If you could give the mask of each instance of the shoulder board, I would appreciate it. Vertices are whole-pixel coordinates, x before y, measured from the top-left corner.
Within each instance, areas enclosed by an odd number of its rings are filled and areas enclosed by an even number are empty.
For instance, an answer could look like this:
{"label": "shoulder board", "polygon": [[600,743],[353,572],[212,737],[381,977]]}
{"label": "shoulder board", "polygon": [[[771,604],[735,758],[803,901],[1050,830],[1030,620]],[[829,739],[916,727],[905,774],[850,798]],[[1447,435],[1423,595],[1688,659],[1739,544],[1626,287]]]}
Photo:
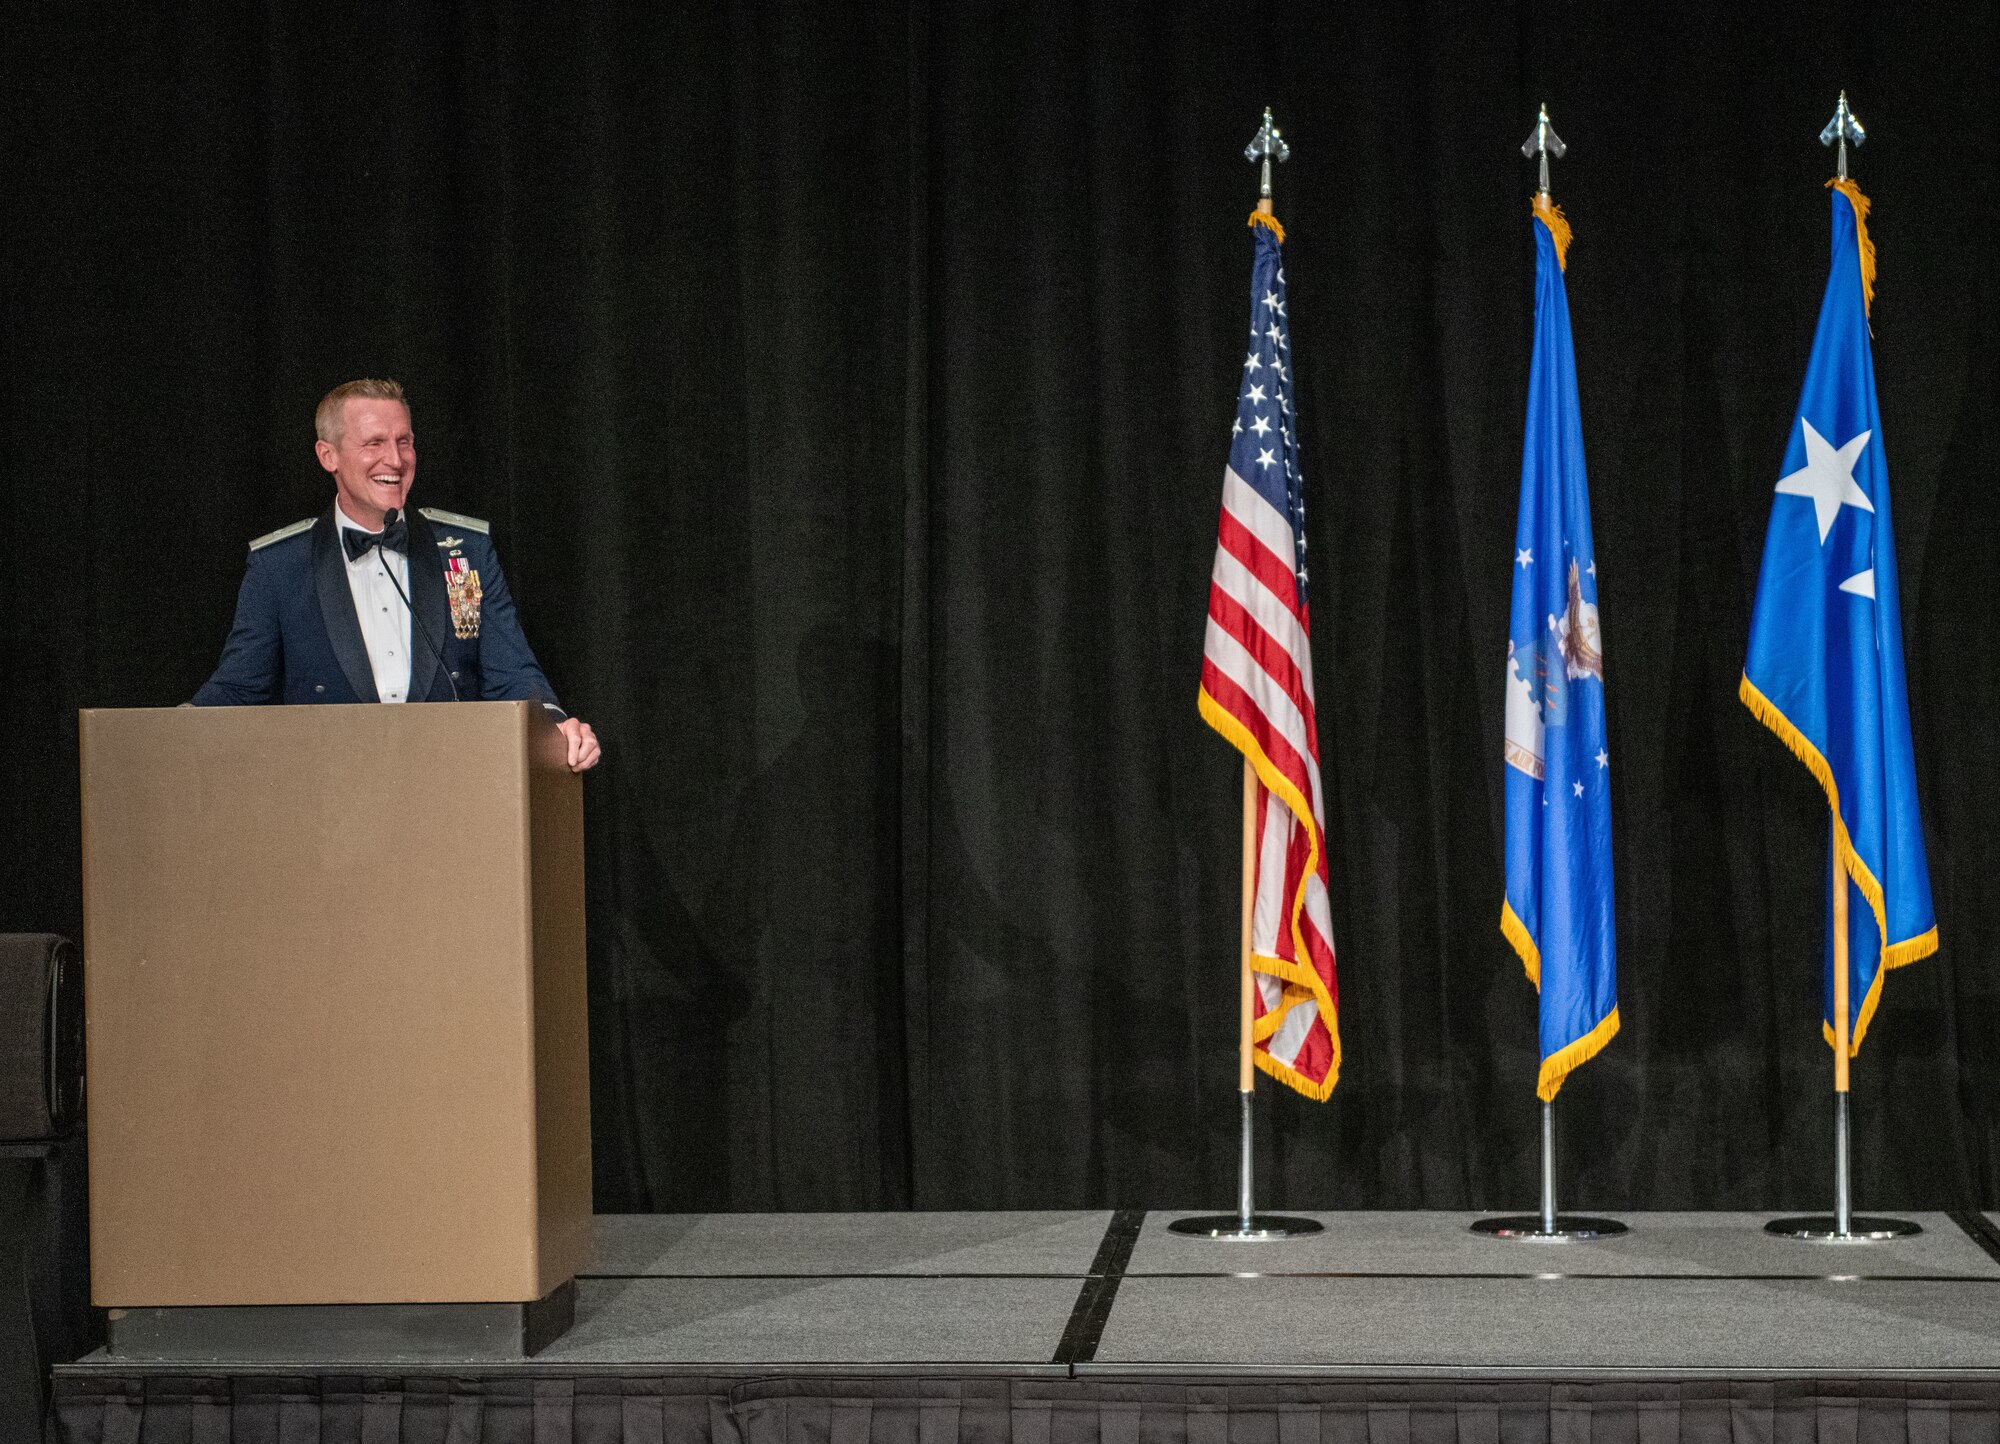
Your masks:
{"label": "shoulder board", "polygon": [[317,518],[310,517],[255,538],[249,542],[249,550],[253,552],[306,531],[313,526]]}
{"label": "shoulder board", "polygon": [[435,523],[450,527],[460,527],[483,534],[490,533],[490,524],[485,520],[437,508],[427,507],[419,507],[419,512],[426,518]]}

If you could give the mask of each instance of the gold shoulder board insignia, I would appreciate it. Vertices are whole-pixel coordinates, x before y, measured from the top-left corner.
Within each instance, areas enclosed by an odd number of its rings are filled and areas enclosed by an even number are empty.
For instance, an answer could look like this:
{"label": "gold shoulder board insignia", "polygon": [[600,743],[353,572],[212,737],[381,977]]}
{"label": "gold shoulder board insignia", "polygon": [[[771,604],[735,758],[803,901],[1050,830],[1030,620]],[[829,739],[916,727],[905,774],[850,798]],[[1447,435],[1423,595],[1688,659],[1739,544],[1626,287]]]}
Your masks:
{"label": "gold shoulder board insignia", "polygon": [[309,530],[317,518],[310,517],[257,537],[249,542],[249,550],[253,552],[303,532]]}
{"label": "gold shoulder board insignia", "polygon": [[490,533],[490,524],[485,520],[436,508],[422,507],[418,509],[422,515],[431,521],[440,525],[450,527],[462,527],[484,535]]}

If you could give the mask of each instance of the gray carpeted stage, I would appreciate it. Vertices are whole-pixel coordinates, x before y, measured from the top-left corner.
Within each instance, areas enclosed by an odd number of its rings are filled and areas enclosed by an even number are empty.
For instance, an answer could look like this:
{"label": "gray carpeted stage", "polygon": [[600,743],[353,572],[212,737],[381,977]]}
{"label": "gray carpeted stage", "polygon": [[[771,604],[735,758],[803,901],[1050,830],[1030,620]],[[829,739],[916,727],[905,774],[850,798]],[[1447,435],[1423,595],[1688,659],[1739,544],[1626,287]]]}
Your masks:
{"label": "gray carpeted stage", "polygon": [[[1465,1379],[1909,1377],[2000,1380],[2000,1232],[1982,1215],[1917,1214],[1925,1232],[1905,1241],[1846,1246],[1792,1242],[1763,1234],[1764,1215],[1631,1214],[1629,1235],[1587,1243],[1506,1242],[1469,1233],[1470,1214],[1324,1213],[1325,1233],[1291,1242],[1222,1244],[1168,1233],[1169,1213],[1095,1213],[603,1216],[597,1220],[597,1258],[579,1286],[576,1326],[532,1361],[477,1365],[479,1376],[864,1374]],[[407,1373],[415,1360],[387,1358],[204,1364],[201,1373]],[[188,1374],[189,1367],[107,1359],[101,1352],[62,1370],[63,1376]]]}

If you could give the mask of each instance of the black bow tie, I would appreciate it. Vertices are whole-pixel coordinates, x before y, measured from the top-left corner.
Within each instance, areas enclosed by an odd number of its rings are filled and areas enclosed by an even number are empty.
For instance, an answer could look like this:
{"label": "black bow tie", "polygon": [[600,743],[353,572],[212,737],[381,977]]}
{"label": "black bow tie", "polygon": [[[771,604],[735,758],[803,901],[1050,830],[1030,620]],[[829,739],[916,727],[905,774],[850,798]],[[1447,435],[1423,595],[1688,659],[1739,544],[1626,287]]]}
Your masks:
{"label": "black bow tie", "polygon": [[350,561],[359,559],[379,543],[383,548],[408,554],[407,524],[401,517],[379,534],[343,526],[341,532],[346,555]]}

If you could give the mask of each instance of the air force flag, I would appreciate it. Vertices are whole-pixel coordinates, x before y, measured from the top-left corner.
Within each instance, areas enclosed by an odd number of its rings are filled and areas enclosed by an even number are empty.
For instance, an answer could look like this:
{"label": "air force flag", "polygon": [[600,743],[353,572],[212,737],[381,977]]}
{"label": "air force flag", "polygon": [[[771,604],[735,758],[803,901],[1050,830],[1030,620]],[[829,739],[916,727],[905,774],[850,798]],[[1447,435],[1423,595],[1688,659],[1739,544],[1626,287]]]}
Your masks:
{"label": "air force flag", "polygon": [[[1868,318],[1875,259],[1865,228],[1868,202],[1851,181],[1840,181],[1832,197],[1832,263],[1814,343],[1773,502],[1740,694],[1745,703],[1810,768],[1829,800],[1835,856],[1865,906],[1848,906],[1850,998],[1858,998],[1850,1047],[1857,1051],[1879,999],[1882,970],[1925,957],[1938,946],[1918,804],[1903,660],[1888,481],[1873,373]],[[1834,1044],[1831,927],[1824,990],[1827,1041]]]}
{"label": "air force flag", "polygon": [[1535,205],[1536,313],[1514,566],[1505,712],[1506,887],[1501,926],[1540,992],[1540,1098],[1552,1101],[1568,1072],[1600,1051],[1619,1029],[1616,991],[1608,747],[1597,587],[1572,340],[1562,273],[1570,227],[1545,196]]}

